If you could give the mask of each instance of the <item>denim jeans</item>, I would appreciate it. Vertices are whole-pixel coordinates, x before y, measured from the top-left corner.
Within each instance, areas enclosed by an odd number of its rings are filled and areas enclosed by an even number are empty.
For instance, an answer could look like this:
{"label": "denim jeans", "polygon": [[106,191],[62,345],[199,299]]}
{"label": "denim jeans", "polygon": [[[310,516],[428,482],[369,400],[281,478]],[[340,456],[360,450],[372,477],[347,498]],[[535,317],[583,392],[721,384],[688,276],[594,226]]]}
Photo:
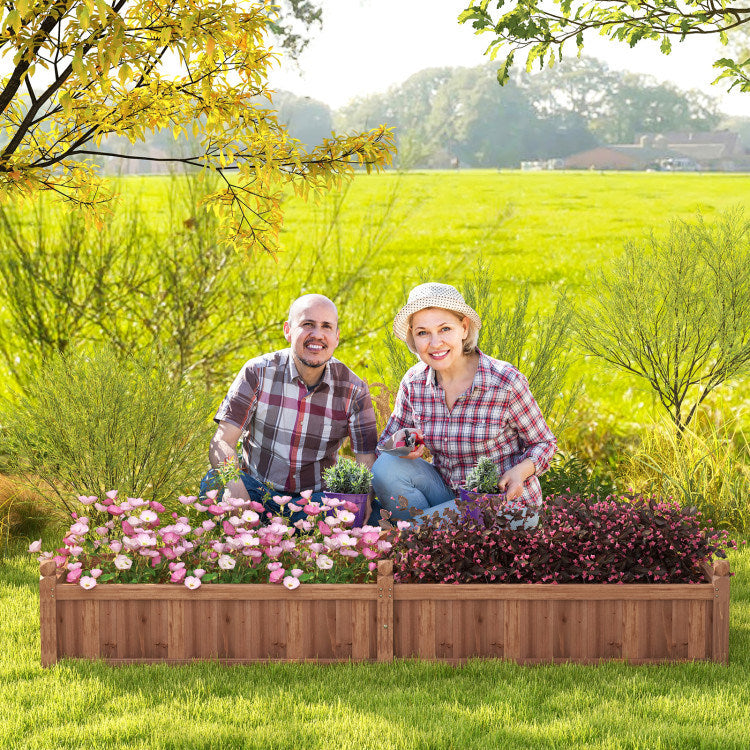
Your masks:
{"label": "denim jeans", "polygon": [[372,469],[373,475],[373,488],[381,506],[392,513],[394,518],[410,520],[411,516],[408,511],[398,509],[398,496],[406,498],[408,506],[420,509],[432,513],[436,511],[442,514],[446,510],[457,510],[455,493],[452,488],[446,485],[439,473],[431,464],[421,458],[409,459],[393,456],[383,453],[377,459]]}
{"label": "denim jeans", "polygon": [[[291,519],[292,524],[301,519],[308,518],[302,510],[291,513],[288,509],[282,510],[278,503],[272,499],[272,495],[283,495],[287,493],[270,489],[261,482],[245,472],[240,471],[240,476],[251,500],[262,504],[268,512],[274,515],[281,515]],[[199,494],[199,498],[205,498],[206,492],[212,489],[223,491],[223,486],[217,475],[217,470],[212,467],[201,480]],[[366,524],[377,526],[380,519],[380,506],[373,501],[371,514]],[[312,492],[310,499],[313,502],[321,502],[323,498],[323,491]],[[299,505],[305,505],[307,501],[302,500],[301,495],[292,495],[292,502]]]}
{"label": "denim jeans", "polygon": [[[407,501],[408,506],[424,510],[431,515],[436,511],[442,515],[445,510],[458,510],[456,502],[455,491],[445,483],[438,471],[429,463],[421,459],[408,459],[383,453],[379,456],[373,467],[373,487],[380,505],[391,512],[394,518],[410,520],[408,511],[398,509],[398,497],[403,496]],[[518,502],[507,502],[507,509],[514,511],[518,510],[522,511],[520,516],[514,520],[514,516],[506,515],[511,531],[522,527],[527,529],[535,527],[539,522],[538,508],[520,506]]]}

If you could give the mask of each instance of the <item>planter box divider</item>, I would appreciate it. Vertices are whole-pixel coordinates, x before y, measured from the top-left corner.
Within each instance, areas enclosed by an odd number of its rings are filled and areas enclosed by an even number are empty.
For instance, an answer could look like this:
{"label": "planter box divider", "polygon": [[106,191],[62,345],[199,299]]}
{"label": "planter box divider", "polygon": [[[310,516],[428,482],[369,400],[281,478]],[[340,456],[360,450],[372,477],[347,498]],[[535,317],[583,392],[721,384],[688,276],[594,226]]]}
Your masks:
{"label": "planter box divider", "polygon": [[414,657],[458,663],[475,657],[512,659],[520,663],[565,662],[595,663],[614,658],[636,663],[697,660],[728,663],[729,564],[718,559],[702,584],[394,584],[392,561],[379,561],[376,584],[304,584],[292,592],[277,584],[207,584],[193,592],[177,584],[102,584],[91,590],[61,582],[52,561],[42,562],[40,585],[41,663],[46,667],[65,657],[101,659],[113,664],[161,662],[182,663],[204,658],[229,663],[280,661],[385,661]]}

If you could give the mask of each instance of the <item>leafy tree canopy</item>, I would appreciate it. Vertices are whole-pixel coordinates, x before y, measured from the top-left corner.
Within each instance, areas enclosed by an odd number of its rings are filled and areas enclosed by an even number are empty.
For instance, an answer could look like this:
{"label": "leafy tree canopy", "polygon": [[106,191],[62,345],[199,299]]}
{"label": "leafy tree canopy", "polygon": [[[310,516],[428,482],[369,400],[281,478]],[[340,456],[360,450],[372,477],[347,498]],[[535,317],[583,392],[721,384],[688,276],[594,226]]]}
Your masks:
{"label": "leafy tree canopy", "polygon": [[[222,233],[234,246],[273,252],[277,249],[282,189],[290,185],[302,197],[337,186],[356,164],[378,169],[390,161],[393,136],[383,126],[357,136],[332,137],[308,152],[290,138],[271,110],[258,106],[256,97],[270,97],[266,87],[266,72],[275,59],[264,44],[269,22],[278,23],[277,4],[266,2],[252,4],[230,0],[19,0],[0,9],[0,61],[11,70],[0,77],[0,199],[15,199],[46,190],[86,209],[99,221],[110,196],[92,161],[93,149],[106,135],[124,135],[133,143],[144,140],[148,132],[168,128],[177,139],[191,131],[198,145],[189,155],[165,160],[214,171],[222,177],[222,186],[204,200],[220,216]],[[290,2],[292,10],[311,10],[311,4]]]}
{"label": "leafy tree canopy", "polygon": [[[510,3],[503,0],[476,0],[458,15],[460,23],[470,22],[478,33],[487,32],[496,37],[489,43],[488,52],[494,60],[501,50],[507,50],[507,55],[498,73],[500,84],[507,82],[516,50],[527,50],[526,66],[529,70],[536,61],[542,67],[562,58],[565,42],[572,42],[580,53],[586,34],[593,31],[614,40],[628,43],[632,47],[644,39],[659,41],[663,54],[670,54],[673,39],[681,41],[690,35],[717,34],[725,45],[731,32],[750,22],[750,4],[728,0],[651,0],[644,2],[629,0],[516,0]],[[724,78],[730,82],[730,88],[737,86],[743,91],[750,91],[750,60],[740,55],[735,59],[728,57],[717,60],[713,65],[722,71],[717,80]]]}

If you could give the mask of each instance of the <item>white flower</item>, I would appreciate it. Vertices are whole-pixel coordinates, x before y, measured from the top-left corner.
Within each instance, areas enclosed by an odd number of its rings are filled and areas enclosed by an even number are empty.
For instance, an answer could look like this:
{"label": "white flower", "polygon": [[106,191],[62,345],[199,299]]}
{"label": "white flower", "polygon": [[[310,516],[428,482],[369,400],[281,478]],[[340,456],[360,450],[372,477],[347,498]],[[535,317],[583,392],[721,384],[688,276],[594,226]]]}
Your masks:
{"label": "white flower", "polygon": [[193,576],[186,577],[184,582],[186,587],[189,589],[194,590],[201,586],[201,581],[199,577]]}
{"label": "white flower", "polygon": [[336,513],[340,522],[345,524],[349,523],[353,523],[355,519],[355,514],[350,511],[346,510],[337,510]]}
{"label": "white flower", "polygon": [[232,570],[236,565],[236,560],[228,555],[221,555],[218,559],[218,566],[224,570]]}
{"label": "white flower", "polygon": [[325,555],[321,555],[317,557],[316,562],[317,567],[321,570],[330,570],[333,566],[333,560],[329,556]]}
{"label": "white flower", "polygon": [[42,542],[40,538],[39,540],[34,541],[29,545],[28,550],[31,553],[37,553],[41,551],[41,546]]}
{"label": "white flower", "polygon": [[142,522],[147,523],[151,523],[158,520],[157,514],[153,510],[147,509],[141,513],[140,518]]}
{"label": "white flower", "polygon": [[290,590],[293,590],[300,586],[300,582],[297,577],[291,576],[286,576],[283,580],[283,585]]}
{"label": "white flower", "polygon": [[241,518],[243,522],[252,524],[257,522],[259,519],[259,514],[252,510],[245,510],[242,514]]}
{"label": "white flower", "polygon": [[87,590],[93,589],[97,584],[97,582],[95,578],[91,576],[82,576],[79,582],[81,587]]}
{"label": "white flower", "polygon": [[124,555],[117,555],[114,560],[114,566],[120,570],[129,570],[132,566],[132,560],[128,557]]}

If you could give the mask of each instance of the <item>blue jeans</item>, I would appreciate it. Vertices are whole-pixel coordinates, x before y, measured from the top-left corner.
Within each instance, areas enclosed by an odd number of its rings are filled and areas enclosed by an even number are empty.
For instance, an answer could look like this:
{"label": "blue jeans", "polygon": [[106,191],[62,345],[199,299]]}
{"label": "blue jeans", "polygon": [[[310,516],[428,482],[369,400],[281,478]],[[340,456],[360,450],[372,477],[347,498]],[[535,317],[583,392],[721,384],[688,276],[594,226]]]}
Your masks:
{"label": "blue jeans", "polygon": [[[407,501],[407,506],[421,509],[431,515],[437,511],[442,515],[445,510],[458,511],[454,490],[446,484],[437,470],[429,463],[421,459],[408,459],[389,455],[384,453],[379,456],[372,469],[373,475],[373,487],[381,506],[392,513],[393,518],[411,520],[408,511],[398,509],[398,497],[403,496]],[[506,515],[511,530],[515,530],[522,526],[527,529],[537,526],[539,519],[537,508],[521,507],[516,502],[508,502],[508,510],[521,510],[520,518],[513,520],[513,516]]]}
{"label": "blue jeans", "polygon": [[439,473],[431,464],[421,458],[409,459],[393,456],[383,453],[377,459],[372,469],[374,491],[381,506],[392,513],[394,518],[410,520],[411,516],[407,511],[398,509],[398,496],[406,498],[408,506],[420,509],[431,514],[437,511],[442,514],[444,510],[457,510],[455,493],[452,488],[446,485]]}
{"label": "blue jeans", "polygon": [[[272,499],[272,495],[283,495],[288,493],[271,489],[258,480],[246,473],[241,471],[240,476],[251,500],[262,504],[269,513],[290,518],[292,524],[301,519],[307,518],[307,514],[300,510],[292,513],[287,509],[282,510],[278,503]],[[204,500],[207,491],[216,489],[223,492],[223,486],[217,475],[217,470],[211,468],[202,479],[200,484],[199,497]],[[373,501],[371,514],[366,524],[377,526],[380,519],[380,506]],[[322,502],[324,493],[321,491],[311,493],[310,502]],[[301,495],[292,495],[292,502],[301,506],[305,505],[307,501],[302,500]]]}

